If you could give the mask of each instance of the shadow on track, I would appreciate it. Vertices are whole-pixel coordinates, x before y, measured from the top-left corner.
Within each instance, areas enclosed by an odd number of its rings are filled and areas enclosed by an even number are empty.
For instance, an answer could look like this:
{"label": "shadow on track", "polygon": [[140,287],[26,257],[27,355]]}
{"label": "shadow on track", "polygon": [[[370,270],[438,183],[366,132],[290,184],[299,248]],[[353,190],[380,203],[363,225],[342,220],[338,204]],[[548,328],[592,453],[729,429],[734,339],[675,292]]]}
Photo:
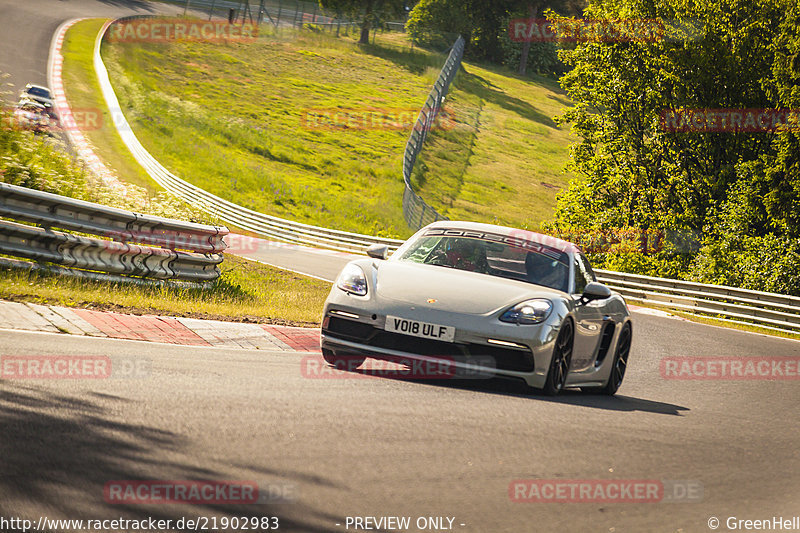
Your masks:
{"label": "shadow on track", "polygon": [[134,423],[121,422],[116,409],[129,401],[109,395],[101,395],[106,402],[114,402],[111,408],[101,407],[97,401],[101,398],[90,393],[68,396],[33,387],[20,386],[10,382],[0,382],[0,425],[3,429],[0,446],[0,516],[17,516],[37,522],[39,513],[53,518],[102,520],[111,518],[173,520],[173,524],[182,517],[248,517],[279,516],[281,531],[325,532],[336,530],[314,525],[320,523],[335,523],[334,518],[298,502],[237,505],[224,503],[139,505],[129,503],[111,504],[104,501],[104,485],[110,481],[135,480],[242,480],[242,470],[251,475],[266,474],[282,483],[310,483],[330,485],[329,481],[320,477],[297,479],[297,473],[255,465],[227,465],[222,469],[204,467],[185,451],[187,439],[179,434]]}
{"label": "shadow on track", "polygon": [[[562,392],[559,396],[551,397],[540,394],[520,381],[502,378],[478,379],[410,379],[404,376],[380,375],[379,378],[395,380],[418,384],[467,390],[484,393],[518,397],[542,401],[587,407],[611,411],[628,412],[636,411],[679,416],[690,408],[679,405],[631,397],[619,394],[612,396],[587,393],[569,389]],[[357,369],[349,371],[366,375],[370,374],[370,370]]]}

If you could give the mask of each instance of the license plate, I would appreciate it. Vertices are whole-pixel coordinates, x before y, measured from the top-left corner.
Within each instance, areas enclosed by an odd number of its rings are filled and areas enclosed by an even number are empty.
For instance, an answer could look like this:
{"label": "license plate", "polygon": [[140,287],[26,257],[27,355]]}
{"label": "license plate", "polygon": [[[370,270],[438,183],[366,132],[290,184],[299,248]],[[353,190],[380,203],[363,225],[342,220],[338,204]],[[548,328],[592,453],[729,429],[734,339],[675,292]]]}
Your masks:
{"label": "license plate", "polygon": [[385,330],[402,334],[430,339],[450,342],[454,342],[455,332],[454,327],[440,325],[391,316],[387,316]]}

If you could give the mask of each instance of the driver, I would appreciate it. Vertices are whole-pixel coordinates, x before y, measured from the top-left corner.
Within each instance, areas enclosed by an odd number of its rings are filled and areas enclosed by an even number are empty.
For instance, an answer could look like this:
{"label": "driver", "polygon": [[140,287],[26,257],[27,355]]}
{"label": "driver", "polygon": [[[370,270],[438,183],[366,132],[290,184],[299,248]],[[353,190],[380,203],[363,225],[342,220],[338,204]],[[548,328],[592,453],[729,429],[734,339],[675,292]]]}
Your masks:
{"label": "driver", "polygon": [[482,242],[474,239],[464,238],[454,238],[449,241],[445,252],[447,259],[447,265],[457,269],[483,273],[488,273],[488,262],[486,258],[486,252]]}

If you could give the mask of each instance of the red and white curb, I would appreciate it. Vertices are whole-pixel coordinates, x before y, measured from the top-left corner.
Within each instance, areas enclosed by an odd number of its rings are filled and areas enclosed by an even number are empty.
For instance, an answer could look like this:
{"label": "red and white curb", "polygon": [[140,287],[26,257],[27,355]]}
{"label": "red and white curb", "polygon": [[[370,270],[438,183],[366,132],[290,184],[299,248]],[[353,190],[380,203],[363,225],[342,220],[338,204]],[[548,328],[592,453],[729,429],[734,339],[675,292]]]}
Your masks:
{"label": "red and white curb", "polygon": [[229,348],[308,352],[319,352],[319,329],[294,327],[260,324],[239,323],[188,318],[148,315],[136,315],[24,303],[0,301],[0,329],[5,329],[46,332],[195,346],[212,346]]}
{"label": "red and white curb", "polygon": [[66,96],[62,78],[63,58],[61,51],[67,30],[78,21],[85,20],[81,18],[68,21],[59,26],[52,40],[48,64],[48,83],[53,93],[56,109],[59,119],[61,128],[74,148],[78,157],[84,162],[89,170],[114,192],[122,196],[127,195],[127,188],[117,177],[100,159],[94,152],[92,146],[79,129]]}

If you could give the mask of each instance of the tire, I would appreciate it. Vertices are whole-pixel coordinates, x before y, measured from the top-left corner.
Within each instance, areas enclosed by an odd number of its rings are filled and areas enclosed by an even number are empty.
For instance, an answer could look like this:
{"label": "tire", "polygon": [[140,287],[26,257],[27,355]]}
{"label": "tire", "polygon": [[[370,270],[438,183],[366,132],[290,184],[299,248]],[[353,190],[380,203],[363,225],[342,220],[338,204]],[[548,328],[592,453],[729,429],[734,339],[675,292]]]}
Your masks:
{"label": "tire", "polygon": [[574,337],[572,321],[568,318],[563,323],[556,341],[548,372],[542,392],[549,396],[554,396],[560,393],[564,388],[570,367],[574,341]]}
{"label": "tire", "polygon": [[323,359],[330,365],[339,370],[352,371],[358,369],[363,364],[367,357],[356,355],[339,354],[329,349],[322,349]]}
{"label": "tire", "polygon": [[619,338],[609,379],[605,387],[597,390],[597,392],[610,396],[616,394],[623,381],[627,367],[632,338],[632,329],[629,323],[624,325]]}

